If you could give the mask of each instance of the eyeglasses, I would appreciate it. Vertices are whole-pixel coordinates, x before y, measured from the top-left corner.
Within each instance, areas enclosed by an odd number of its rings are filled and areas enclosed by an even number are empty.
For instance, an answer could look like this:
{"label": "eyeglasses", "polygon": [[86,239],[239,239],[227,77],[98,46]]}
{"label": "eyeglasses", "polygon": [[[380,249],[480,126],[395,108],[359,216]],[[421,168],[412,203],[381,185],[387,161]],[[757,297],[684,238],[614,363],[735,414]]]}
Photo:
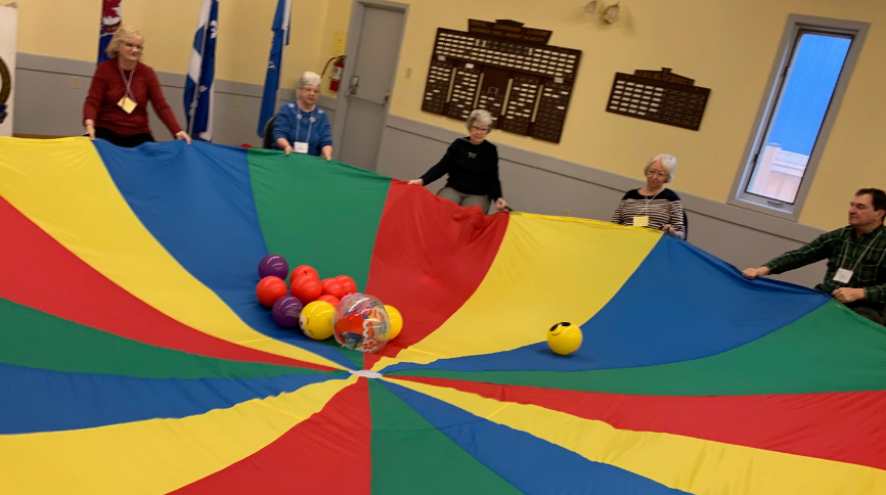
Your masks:
{"label": "eyeglasses", "polygon": [[128,48],[135,48],[139,50],[143,50],[144,48],[144,46],[143,45],[127,42],[125,42],[124,45],[125,46]]}
{"label": "eyeglasses", "polygon": [[661,172],[657,172],[650,170],[651,171],[647,171],[646,175],[649,177],[653,177],[664,178],[668,177],[668,174],[666,173]]}
{"label": "eyeglasses", "polygon": [[471,131],[476,131],[486,133],[488,132],[488,128],[484,127],[471,126]]}
{"label": "eyeglasses", "polygon": [[299,90],[310,94],[318,94],[320,93],[320,89],[315,87],[303,87]]}

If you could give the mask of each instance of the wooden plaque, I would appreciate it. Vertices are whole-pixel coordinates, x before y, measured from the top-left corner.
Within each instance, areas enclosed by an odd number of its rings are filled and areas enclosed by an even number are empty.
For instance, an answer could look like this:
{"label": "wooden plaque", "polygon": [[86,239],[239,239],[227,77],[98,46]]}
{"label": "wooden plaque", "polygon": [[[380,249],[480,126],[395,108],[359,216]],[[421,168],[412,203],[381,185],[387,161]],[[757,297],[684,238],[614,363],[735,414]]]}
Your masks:
{"label": "wooden plaque", "polygon": [[699,130],[706,105],[710,95],[710,89],[694,86],[694,80],[672,73],[668,67],[660,71],[636,71],[633,75],[621,73],[616,74],[607,104],[606,111],[636,118],[694,130]]}
{"label": "wooden plaque", "polygon": [[425,111],[458,119],[465,120],[473,109],[480,108],[488,110],[492,115],[494,128],[559,143],[582,51],[547,45],[551,31],[523,27],[522,23],[504,20],[493,22],[470,20],[468,32],[439,28],[437,32],[422,107]]}

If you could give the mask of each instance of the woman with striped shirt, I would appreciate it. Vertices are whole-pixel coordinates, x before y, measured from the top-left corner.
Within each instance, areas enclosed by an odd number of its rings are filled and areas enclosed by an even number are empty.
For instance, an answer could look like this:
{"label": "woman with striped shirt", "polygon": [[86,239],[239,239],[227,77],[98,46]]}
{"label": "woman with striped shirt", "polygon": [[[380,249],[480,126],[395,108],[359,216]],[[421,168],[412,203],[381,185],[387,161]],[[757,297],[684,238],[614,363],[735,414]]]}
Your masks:
{"label": "woman with striped shirt", "polygon": [[648,162],[644,169],[647,184],[642,188],[629,191],[624,195],[612,218],[612,222],[617,224],[662,230],[681,238],[685,237],[684,213],[682,204],[678,195],[663,185],[673,180],[676,167],[676,158],[665,153],[654,157]]}

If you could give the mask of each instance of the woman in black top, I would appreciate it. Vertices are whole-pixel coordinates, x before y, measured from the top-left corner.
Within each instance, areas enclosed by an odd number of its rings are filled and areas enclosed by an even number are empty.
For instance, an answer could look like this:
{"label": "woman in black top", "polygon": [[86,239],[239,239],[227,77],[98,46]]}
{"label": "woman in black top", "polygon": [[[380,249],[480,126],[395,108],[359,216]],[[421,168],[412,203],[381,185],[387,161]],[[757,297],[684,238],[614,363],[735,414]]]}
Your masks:
{"label": "woman in black top", "polygon": [[612,218],[612,222],[617,224],[649,228],[666,232],[681,238],[685,237],[685,220],[682,203],[678,195],[671,190],[664,187],[664,184],[672,182],[677,164],[676,158],[670,155],[662,154],[654,157],[648,162],[644,170],[646,177],[646,185],[642,188],[628,191],[622,199]]}
{"label": "woman in black top", "polygon": [[462,206],[479,206],[485,213],[488,209],[492,200],[499,211],[506,209],[507,204],[503,197],[498,172],[498,158],[496,146],[485,140],[491,128],[492,118],[487,110],[473,110],[466,123],[470,136],[455,140],[449,147],[443,158],[419,179],[410,180],[408,184],[421,185],[430,184],[448,174],[447,185],[438,192],[438,196],[448,199]]}

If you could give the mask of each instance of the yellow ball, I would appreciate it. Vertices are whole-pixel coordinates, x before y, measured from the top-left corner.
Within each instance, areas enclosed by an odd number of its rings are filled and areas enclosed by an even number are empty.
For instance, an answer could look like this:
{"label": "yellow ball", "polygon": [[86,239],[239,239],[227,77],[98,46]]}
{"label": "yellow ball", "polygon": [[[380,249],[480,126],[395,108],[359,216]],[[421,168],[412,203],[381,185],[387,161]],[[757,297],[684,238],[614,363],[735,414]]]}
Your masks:
{"label": "yellow ball", "polygon": [[390,336],[388,340],[391,340],[398,336],[403,326],[403,318],[401,313],[394,307],[389,305],[385,305],[386,311],[389,317],[390,325]]}
{"label": "yellow ball", "polygon": [[548,331],[547,338],[548,345],[553,352],[559,355],[568,355],[578,350],[582,342],[582,333],[580,328],[567,322],[563,322],[555,325]]}
{"label": "yellow ball", "polygon": [[324,340],[332,336],[333,332],[333,317],[336,309],[329,303],[324,301],[314,301],[305,306],[300,315],[300,326],[305,335],[314,340]]}

